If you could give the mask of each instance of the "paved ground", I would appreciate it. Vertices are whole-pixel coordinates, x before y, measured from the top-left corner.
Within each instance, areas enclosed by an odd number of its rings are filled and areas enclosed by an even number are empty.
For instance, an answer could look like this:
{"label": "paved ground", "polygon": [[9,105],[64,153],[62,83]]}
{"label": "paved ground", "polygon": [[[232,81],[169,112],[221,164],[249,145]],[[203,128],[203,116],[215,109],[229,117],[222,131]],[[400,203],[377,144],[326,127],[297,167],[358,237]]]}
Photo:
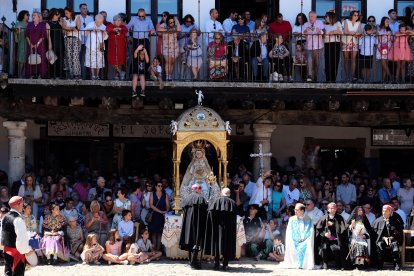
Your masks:
{"label": "paved ground", "polygon": [[[107,265],[93,266],[78,264],[64,264],[57,266],[47,266],[43,265],[33,268],[25,273],[29,276],[72,276],[105,276],[150,275],[154,276],[179,275],[223,275],[227,274],[238,275],[264,275],[262,274],[275,275],[296,275],[305,276],[302,274],[306,273],[306,276],[332,276],[332,274],[341,276],[362,275],[381,276],[396,275],[414,275],[413,267],[409,267],[402,271],[396,272],[389,270],[378,271],[374,270],[361,272],[356,270],[352,271],[316,270],[312,271],[294,270],[279,269],[277,264],[265,261],[257,262],[246,259],[240,261],[230,262],[231,271],[227,272],[217,272],[212,270],[214,264],[210,263],[203,263],[203,270],[199,271],[195,271],[190,268],[185,261],[181,261],[163,260],[147,264],[139,265]],[[0,267],[0,270],[3,271],[4,267]]]}

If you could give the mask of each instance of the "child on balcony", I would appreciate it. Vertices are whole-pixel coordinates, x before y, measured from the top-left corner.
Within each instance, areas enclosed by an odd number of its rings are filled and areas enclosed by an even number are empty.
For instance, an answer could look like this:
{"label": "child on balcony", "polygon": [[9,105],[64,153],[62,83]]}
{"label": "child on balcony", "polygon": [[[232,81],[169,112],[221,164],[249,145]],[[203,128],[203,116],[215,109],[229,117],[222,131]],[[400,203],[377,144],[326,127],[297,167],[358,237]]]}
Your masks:
{"label": "child on balcony", "polygon": [[149,62],[149,57],[147,52],[143,45],[141,44],[136,48],[134,52],[133,69],[132,90],[132,98],[136,98],[138,95],[136,91],[136,89],[138,85],[138,80],[139,78],[141,88],[140,95],[141,97],[145,97],[145,80],[146,68],[148,68]]}
{"label": "child on balcony", "polygon": [[363,81],[366,82],[370,80],[372,64],[373,57],[378,41],[376,37],[372,35],[373,33],[373,28],[371,24],[366,24],[364,28],[364,35],[360,38],[359,43],[360,56],[359,59],[362,76]]}
{"label": "child on balcony", "polygon": [[289,60],[289,55],[290,53],[286,46],[283,43],[283,39],[282,35],[276,35],[275,38],[275,43],[273,48],[269,53],[269,57],[271,61],[274,65],[274,70],[283,75],[283,80],[287,82],[287,72],[286,68],[288,64]]}
{"label": "child on balcony", "polygon": [[160,64],[160,61],[158,57],[154,57],[154,58],[151,65],[148,70],[149,70],[151,80],[155,81],[159,81],[159,88],[161,91],[164,87],[164,85],[162,77],[162,68]]}
{"label": "child on balcony", "polygon": [[405,83],[406,71],[406,63],[413,60],[413,57],[410,50],[409,39],[409,34],[407,31],[407,25],[402,22],[399,26],[399,31],[395,33],[394,49],[394,54],[392,60],[396,62],[396,76],[395,81],[399,82],[401,74],[401,79],[402,83]]}
{"label": "child on balcony", "polygon": [[295,49],[295,55],[293,58],[293,62],[294,64],[299,66],[299,69],[302,82],[305,78],[306,73],[306,69],[307,59],[306,54],[303,43],[297,43]]}

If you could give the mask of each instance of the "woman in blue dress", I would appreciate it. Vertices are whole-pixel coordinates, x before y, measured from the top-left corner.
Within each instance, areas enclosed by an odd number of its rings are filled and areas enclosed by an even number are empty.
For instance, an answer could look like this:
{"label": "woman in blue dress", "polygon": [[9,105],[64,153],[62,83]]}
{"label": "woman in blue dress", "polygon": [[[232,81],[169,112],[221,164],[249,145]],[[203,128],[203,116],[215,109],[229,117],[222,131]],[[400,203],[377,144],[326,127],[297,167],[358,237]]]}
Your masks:
{"label": "woman in blue dress", "polygon": [[149,224],[149,230],[152,236],[152,243],[156,251],[159,251],[161,243],[161,238],[163,230],[165,219],[165,215],[168,211],[170,207],[169,200],[168,196],[164,190],[161,182],[156,183],[156,190],[152,194],[150,198],[150,207],[152,210],[152,218]]}

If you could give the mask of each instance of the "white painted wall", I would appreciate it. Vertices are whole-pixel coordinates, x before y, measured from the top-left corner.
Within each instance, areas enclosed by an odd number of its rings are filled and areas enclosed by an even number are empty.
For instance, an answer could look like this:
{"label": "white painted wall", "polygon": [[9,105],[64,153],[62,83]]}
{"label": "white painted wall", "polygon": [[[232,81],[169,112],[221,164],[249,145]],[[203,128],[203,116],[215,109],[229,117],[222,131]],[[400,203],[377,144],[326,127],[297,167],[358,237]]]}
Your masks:
{"label": "white painted wall", "polygon": [[[99,4],[99,12],[102,11],[106,11],[107,13],[107,21],[109,22],[113,22],[113,16],[114,16],[121,12],[125,13],[126,9],[126,1],[116,0],[107,0],[105,1],[100,1]],[[135,10],[134,13],[135,14],[136,14]]]}
{"label": "white painted wall", "polygon": [[280,0],[280,12],[283,14],[284,20],[290,21],[292,25],[294,24],[296,17],[297,14],[301,12],[301,1],[303,1],[303,13],[308,14],[312,7],[312,1],[310,0]]}
{"label": "white painted wall", "polygon": [[388,0],[367,0],[367,17],[371,15],[374,15],[376,19],[377,24],[379,24],[383,16],[388,16],[387,12],[389,11],[387,10],[394,8],[394,1]]}
{"label": "white painted wall", "polygon": [[[198,0],[182,0],[183,6],[182,4],[183,9],[182,13],[184,17],[187,14],[191,14],[194,18],[195,19],[195,23],[201,28],[201,32],[205,30],[204,26],[206,21],[210,18],[209,12],[210,10],[211,9],[215,7],[215,0],[200,0],[200,10],[198,7]],[[199,15],[199,9],[200,11],[200,18]]]}

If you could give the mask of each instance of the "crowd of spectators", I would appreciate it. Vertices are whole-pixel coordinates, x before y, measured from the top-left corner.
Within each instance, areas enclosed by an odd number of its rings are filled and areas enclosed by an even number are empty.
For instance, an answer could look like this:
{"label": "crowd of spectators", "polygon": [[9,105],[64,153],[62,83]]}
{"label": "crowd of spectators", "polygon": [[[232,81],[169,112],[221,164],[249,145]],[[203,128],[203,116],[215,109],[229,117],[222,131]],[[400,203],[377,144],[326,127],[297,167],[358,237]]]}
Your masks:
{"label": "crowd of spectators", "polygon": [[[171,176],[161,176],[155,173],[151,178],[138,173],[110,174],[107,181],[101,172],[80,167],[72,173],[46,173],[42,168],[36,176],[32,173],[27,173],[19,180],[8,186],[6,181],[0,189],[0,198],[3,213],[7,211],[7,202],[12,195],[22,196],[25,201],[23,217],[31,237],[30,245],[42,256],[47,264],[71,261],[98,264],[102,259],[110,264],[129,264],[147,262],[161,258],[163,247],[161,240],[166,213],[171,213],[174,207],[174,188],[170,183]],[[236,214],[243,217],[247,242],[243,247],[243,256],[279,262],[283,260],[286,229],[289,218],[295,214],[295,205],[300,202],[306,207],[305,215],[310,217],[316,229],[322,218],[330,213],[334,202],[336,212],[350,230],[347,244],[351,243],[356,211],[368,223],[365,227],[373,227],[377,218],[383,216],[383,206],[392,206],[393,212],[399,216],[404,228],[414,230],[414,189],[412,185],[414,174],[398,176],[393,170],[383,177],[371,177],[367,171],[344,172],[338,175],[311,168],[305,169],[297,165],[293,156],[288,165],[267,173],[257,179],[253,179],[251,174],[242,164],[228,181],[228,186],[231,190],[231,198],[236,202]],[[370,262],[360,263],[361,258],[373,260],[378,252],[373,244],[369,252],[362,256],[357,252],[350,253],[352,260],[358,259],[358,265],[374,264]],[[319,251],[317,235],[315,241],[315,252]],[[315,263],[320,264],[319,256],[315,254]],[[357,263],[350,263],[348,268]]]}
{"label": "crowd of spectators", "polygon": [[[205,26],[202,34],[192,15],[187,13],[181,21],[167,11],[163,12],[161,20],[155,25],[143,9],[139,9],[137,14],[127,22],[127,15],[119,13],[109,20],[105,10],[94,16],[89,15],[87,4],[81,4],[77,16],[71,7],[47,10],[42,13],[35,11],[31,15],[25,10],[19,12],[14,30],[16,53],[16,76],[30,78],[47,78],[133,80],[133,97],[137,96],[137,86],[140,81],[141,96],[145,96],[145,79],[150,78],[159,82],[162,90],[163,81],[180,80],[278,81],[359,82],[374,82],[378,81],[399,82],[413,81],[414,72],[413,58],[414,48],[414,15],[398,20],[396,10],[392,9],[378,21],[374,16],[368,16],[366,23],[358,10],[351,11],[348,18],[341,18],[333,11],[327,11],[322,21],[314,11],[298,14],[292,24],[284,19],[281,13],[276,14],[273,22],[265,14],[253,21],[249,11],[239,12],[231,10],[221,25],[217,9],[210,10],[210,19],[200,23]],[[0,29],[0,51],[6,44],[2,25]]]}

